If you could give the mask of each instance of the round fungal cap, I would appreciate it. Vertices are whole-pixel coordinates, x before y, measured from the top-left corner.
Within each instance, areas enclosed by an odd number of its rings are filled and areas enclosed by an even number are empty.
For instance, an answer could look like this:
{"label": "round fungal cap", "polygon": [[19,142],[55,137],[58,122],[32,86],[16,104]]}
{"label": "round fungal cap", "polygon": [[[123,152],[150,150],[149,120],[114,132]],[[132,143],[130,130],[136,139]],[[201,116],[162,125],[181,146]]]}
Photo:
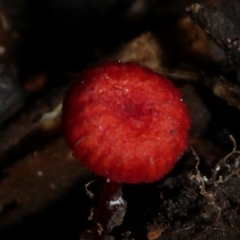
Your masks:
{"label": "round fungal cap", "polygon": [[82,163],[95,173],[115,182],[137,183],[144,182],[153,182],[160,179],[172,169],[178,160],[182,153],[186,150],[188,141],[188,132],[190,125],[190,120],[186,106],[182,100],[181,93],[169,80],[145,67],[135,63],[108,62],[101,63],[86,70],[70,87],[65,96],[63,103],[62,122],[65,139],[72,151],[74,156],[82,161]]}

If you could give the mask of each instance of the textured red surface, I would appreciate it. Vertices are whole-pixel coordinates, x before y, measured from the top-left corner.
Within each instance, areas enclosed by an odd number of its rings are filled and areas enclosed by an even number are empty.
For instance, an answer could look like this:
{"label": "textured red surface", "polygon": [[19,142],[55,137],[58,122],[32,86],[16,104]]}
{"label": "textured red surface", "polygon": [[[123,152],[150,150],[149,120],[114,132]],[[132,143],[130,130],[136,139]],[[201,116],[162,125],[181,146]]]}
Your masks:
{"label": "textured red surface", "polygon": [[129,63],[111,62],[109,63],[102,63],[91,68],[84,72],[73,84],[67,92],[63,104],[63,114],[62,121],[65,138],[67,143],[72,150],[74,156],[81,160],[85,165],[95,173],[117,182],[137,183],[144,182],[152,182],[161,178],[172,169],[179,158],[186,148],[188,140],[188,132],[190,125],[190,121],[187,109],[182,100],[179,90],[167,79],[160,75],[155,73],[150,70],[135,63]]}

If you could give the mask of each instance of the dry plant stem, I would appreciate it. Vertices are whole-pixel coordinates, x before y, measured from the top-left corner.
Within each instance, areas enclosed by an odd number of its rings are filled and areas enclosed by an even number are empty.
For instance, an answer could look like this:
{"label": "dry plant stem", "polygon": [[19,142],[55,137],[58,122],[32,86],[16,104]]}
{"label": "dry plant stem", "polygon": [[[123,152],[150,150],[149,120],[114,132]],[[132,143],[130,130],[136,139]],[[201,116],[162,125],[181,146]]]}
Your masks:
{"label": "dry plant stem", "polygon": [[108,180],[105,180],[102,190],[99,202],[97,207],[95,210],[93,220],[93,229],[94,239],[97,240],[101,240],[105,238],[109,233],[112,229],[111,225],[109,228],[109,221],[113,215],[113,211],[109,206],[111,200],[114,199],[114,195],[119,191],[121,191],[122,185],[121,183],[112,182],[108,182]]}
{"label": "dry plant stem", "polygon": [[[235,64],[240,65],[240,33],[239,28],[237,22],[233,21],[225,14],[223,9],[213,8],[208,8],[202,5],[195,3],[197,4],[192,4],[186,9],[192,19],[212,38],[215,43],[225,50],[231,64]],[[235,5],[238,6],[240,5]]]}

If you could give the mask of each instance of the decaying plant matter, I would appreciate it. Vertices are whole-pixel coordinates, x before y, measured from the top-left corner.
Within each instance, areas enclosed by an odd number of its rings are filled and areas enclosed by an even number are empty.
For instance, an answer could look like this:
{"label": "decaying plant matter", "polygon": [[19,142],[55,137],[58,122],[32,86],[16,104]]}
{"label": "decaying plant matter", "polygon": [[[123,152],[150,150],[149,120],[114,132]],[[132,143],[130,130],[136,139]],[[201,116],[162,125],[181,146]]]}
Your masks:
{"label": "decaying plant matter", "polygon": [[[240,200],[240,192],[239,188],[240,180],[240,170],[239,166],[240,152],[237,148],[234,138],[230,136],[234,146],[233,150],[217,164],[212,171],[212,175],[208,178],[201,173],[198,168],[201,161],[194,150],[191,150],[197,162],[195,172],[186,172],[175,178],[170,178],[162,183],[160,187],[162,202],[160,206],[159,214],[149,226],[149,231],[153,231],[159,230],[159,239],[168,239],[171,235],[171,239],[179,239],[183,238],[192,239],[208,239],[229,237],[231,239],[238,239],[240,235],[238,226],[240,222],[239,214]],[[169,192],[180,187],[181,191],[175,196],[171,197],[167,196]]]}
{"label": "decaying plant matter", "polygon": [[[85,240],[92,239],[92,225],[100,232],[107,226],[109,230],[106,239],[147,239],[151,240],[186,239],[240,239],[240,190],[240,155],[239,151],[240,137],[239,127],[240,117],[239,22],[239,1],[199,1],[188,6],[189,1],[137,1],[116,1],[117,6],[105,0],[106,4],[93,10],[87,5],[88,11],[84,11],[84,1],[61,1],[61,7],[57,1],[20,1],[4,1],[1,11],[0,62],[13,71],[12,79],[14,88],[9,92],[16,96],[18,106],[6,105],[0,117],[0,231],[1,239],[80,239]],[[91,173],[74,158],[64,141],[60,121],[63,96],[69,85],[83,69],[104,60],[113,61],[127,61],[136,62],[171,79],[174,85],[180,90],[189,110],[192,123],[189,139],[189,148],[171,172],[157,182],[151,184],[125,185],[110,199],[100,200],[101,180]],[[105,226],[98,222],[93,222],[93,215],[99,213],[96,206],[103,204],[110,217]],[[1,93],[0,100],[4,103],[2,96],[9,96],[4,84],[0,81]],[[19,21],[20,16],[28,16],[29,22],[24,25],[24,21]],[[109,22],[115,23],[115,28],[110,27]],[[88,182],[87,193],[84,186]],[[11,6],[12,2],[17,3],[15,7]],[[82,13],[80,22],[78,12]],[[94,197],[89,200],[88,194]],[[31,14],[26,14],[30,10]]]}

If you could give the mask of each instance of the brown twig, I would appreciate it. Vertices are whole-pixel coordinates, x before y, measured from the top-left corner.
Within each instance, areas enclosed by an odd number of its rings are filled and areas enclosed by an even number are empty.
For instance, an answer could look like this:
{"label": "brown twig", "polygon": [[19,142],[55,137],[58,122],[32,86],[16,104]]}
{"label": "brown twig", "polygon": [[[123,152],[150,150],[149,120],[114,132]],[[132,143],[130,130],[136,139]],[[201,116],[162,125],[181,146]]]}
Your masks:
{"label": "brown twig", "polygon": [[186,9],[192,19],[197,22],[197,23],[213,40],[219,46],[224,49],[229,59],[230,64],[235,64],[240,65],[240,30],[238,24],[230,19],[220,8],[209,8],[199,4],[192,4]]}

